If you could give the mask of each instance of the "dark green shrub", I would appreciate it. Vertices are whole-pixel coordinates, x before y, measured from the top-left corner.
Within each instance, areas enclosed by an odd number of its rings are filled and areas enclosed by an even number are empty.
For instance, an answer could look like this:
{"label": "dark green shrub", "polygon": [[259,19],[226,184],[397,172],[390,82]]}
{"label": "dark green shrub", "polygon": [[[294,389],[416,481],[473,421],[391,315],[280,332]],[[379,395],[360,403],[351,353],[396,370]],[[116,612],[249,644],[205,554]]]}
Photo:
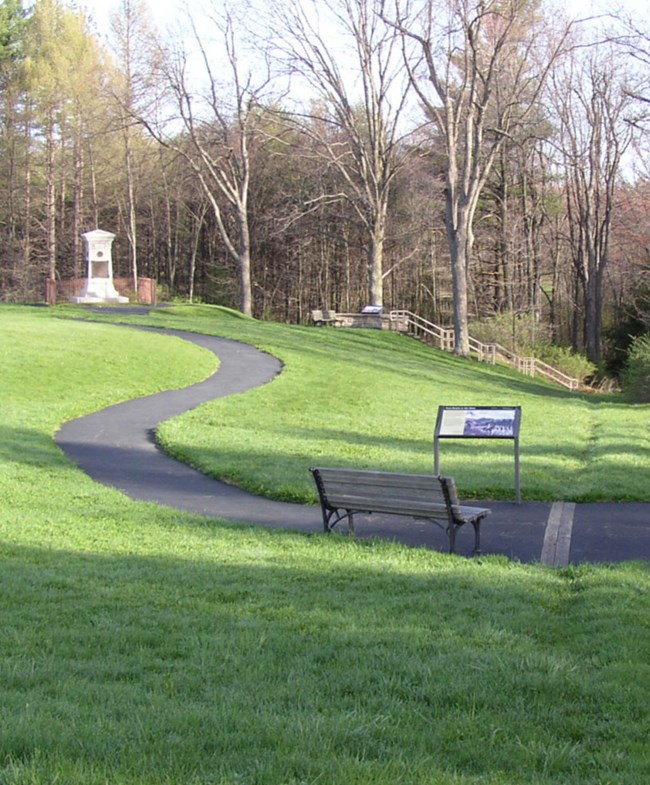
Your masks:
{"label": "dark green shrub", "polygon": [[625,371],[630,346],[636,337],[646,334],[650,325],[650,264],[646,263],[641,266],[633,280],[632,287],[628,297],[610,317],[611,321],[604,330],[604,360],[603,364],[605,372],[612,376],[621,377]]}
{"label": "dark green shrub", "polygon": [[619,311],[613,319],[611,323],[607,325],[603,332],[603,370],[607,375],[620,379],[625,369],[629,350],[634,339],[645,332],[646,327],[640,317],[627,305]]}
{"label": "dark green shrub", "polygon": [[583,355],[574,352],[569,348],[551,344],[549,327],[535,320],[532,314],[499,314],[497,316],[470,324],[470,334],[476,339],[486,343],[496,342],[522,356],[533,356],[567,375],[577,379],[582,382],[594,376],[596,372],[596,366]]}
{"label": "dark green shrub", "polygon": [[650,403],[650,335],[647,334],[634,339],[629,349],[626,367],[623,373],[623,386],[625,394],[630,400],[640,403]]}
{"label": "dark green shrub", "polygon": [[570,376],[584,382],[595,375],[597,369],[595,365],[588,360],[586,356],[573,352],[570,348],[547,344],[535,346],[533,352],[537,358]]}
{"label": "dark green shrub", "polygon": [[469,324],[469,333],[478,340],[486,343],[495,342],[520,355],[531,355],[536,353],[531,348],[540,343],[550,343],[550,332],[548,326],[538,321],[531,313],[504,313]]}

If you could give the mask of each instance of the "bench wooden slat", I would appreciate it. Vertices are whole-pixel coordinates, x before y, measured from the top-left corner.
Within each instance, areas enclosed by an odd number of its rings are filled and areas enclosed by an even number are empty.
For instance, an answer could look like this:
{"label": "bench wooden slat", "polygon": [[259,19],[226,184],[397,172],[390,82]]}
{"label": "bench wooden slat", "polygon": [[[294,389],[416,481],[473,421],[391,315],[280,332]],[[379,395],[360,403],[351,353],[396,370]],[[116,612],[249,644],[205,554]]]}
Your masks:
{"label": "bench wooden slat", "polygon": [[386,499],[385,501],[380,498],[373,498],[369,496],[359,496],[355,495],[339,496],[328,495],[328,503],[331,507],[339,509],[351,509],[362,511],[392,514],[402,514],[417,517],[430,517],[438,519],[447,520],[449,516],[447,508],[442,505],[433,505],[429,502],[423,501],[419,504],[412,501]]}
{"label": "bench wooden slat", "polygon": [[475,553],[480,551],[480,524],[482,519],[490,513],[489,509],[460,505],[453,478],[431,475],[405,474],[379,471],[332,468],[311,468],[311,472],[315,480],[322,508],[324,528],[329,532],[342,520],[347,519],[349,530],[353,531],[354,513],[381,513],[428,519],[439,525],[445,524],[450,543],[450,552],[454,551],[456,530],[466,523],[471,523],[475,531]]}

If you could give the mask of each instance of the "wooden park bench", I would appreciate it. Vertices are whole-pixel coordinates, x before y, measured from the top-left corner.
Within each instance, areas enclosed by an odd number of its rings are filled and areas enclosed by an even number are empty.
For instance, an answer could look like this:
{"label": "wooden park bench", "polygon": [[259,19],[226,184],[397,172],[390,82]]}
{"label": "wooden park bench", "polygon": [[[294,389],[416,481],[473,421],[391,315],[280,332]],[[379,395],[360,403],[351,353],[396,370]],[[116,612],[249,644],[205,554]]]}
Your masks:
{"label": "wooden park bench", "polygon": [[466,522],[473,525],[475,537],[474,554],[480,554],[480,525],[483,518],[490,514],[490,509],[464,506],[459,503],[454,480],[449,477],[334,468],[311,468],[318,492],[322,510],[324,530],[331,533],[339,522],[347,519],[349,533],[354,533],[354,514],[380,513],[404,516],[428,520],[446,530],[449,541],[449,553],[455,552],[456,533]]}

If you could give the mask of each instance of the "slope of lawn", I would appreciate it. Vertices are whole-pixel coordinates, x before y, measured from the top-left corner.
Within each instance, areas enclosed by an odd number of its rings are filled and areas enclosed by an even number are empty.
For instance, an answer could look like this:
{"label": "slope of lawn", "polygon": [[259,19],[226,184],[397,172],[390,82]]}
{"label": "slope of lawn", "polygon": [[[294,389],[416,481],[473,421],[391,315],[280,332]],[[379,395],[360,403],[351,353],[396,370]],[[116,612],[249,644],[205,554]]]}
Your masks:
{"label": "slope of lawn", "polygon": [[[0,784],[5,785],[292,785],[323,783],[330,785],[639,785],[650,773],[648,693],[650,681],[650,572],[645,562],[553,570],[494,558],[468,559],[378,542],[274,531],[207,520],[154,505],[137,503],[92,481],[67,461],[50,438],[62,420],[128,397],[201,379],[215,367],[212,356],[172,338],[56,319],[57,310],[0,308],[0,342],[3,437],[0,443],[0,683]],[[288,402],[287,382],[309,368],[310,350],[319,366],[327,355],[337,365],[335,338],[317,335],[323,346],[297,348],[311,333],[270,329],[268,340],[287,363],[285,375],[260,391],[240,396],[258,406],[262,427],[272,419],[263,396],[277,387]],[[379,338],[368,359],[362,358],[363,336],[356,343],[361,375],[402,352],[398,337]],[[194,328],[213,329],[206,316],[234,335],[237,318],[201,309],[168,316]],[[428,376],[429,351],[417,348],[406,357],[411,377]],[[265,327],[241,321],[240,338],[265,344]],[[357,428],[337,413],[336,431]]]}
{"label": "slope of lawn", "polygon": [[[543,381],[529,379],[509,369],[459,360],[401,335],[368,330],[341,330],[262,323],[216,307],[178,307],[160,310],[146,318],[134,317],[130,320],[214,333],[248,342],[279,356],[285,364],[284,373],[271,384],[247,394],[209,404],[161,426],[157,436],[171,453],[213,474],[260,494],[287,500],[314,502],[314,493],[307,469],[310,465],[343,465],[409,472],[431,472],[433,465],[433,432],[438,405],[520,405],[522,409],[521,447],[522,497],[531,500],[600,501],[636,500],[649,501],[650,406],[626,403],[618,396],[573,394]],[[462,495],[468,498],[513,499],[513,441],[444,440],[441,444],[441,471],[455,477]]]}

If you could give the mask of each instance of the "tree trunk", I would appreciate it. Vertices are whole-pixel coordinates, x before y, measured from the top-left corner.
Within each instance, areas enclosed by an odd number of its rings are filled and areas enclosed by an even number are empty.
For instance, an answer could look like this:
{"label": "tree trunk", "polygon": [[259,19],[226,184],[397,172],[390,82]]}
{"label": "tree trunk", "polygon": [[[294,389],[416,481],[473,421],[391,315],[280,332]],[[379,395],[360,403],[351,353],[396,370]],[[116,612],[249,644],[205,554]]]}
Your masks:
{"label": "tree trunk", "polygon": [[46,235],[48,278],[52,281],[56,280],[56,208],[54,146],[54,122],[52,112],[50,114],[46,136]]}
{"label": "tree trunk", "polygon": [[240,309],[243,314],[247,316],[252,316],[252,305],[253,299],[252,294],[251,271],[250,235],[247,216],[240,216],[240,242],[238,255],[240,286]]}
{"label": "tree trunk", "polygon": [[31,231],[32,215],[32,153],[31,114],[28,109],[25,125],[25,181],[23,222],[24,226],[23,235],[23,260],[22,283],[23,287],[25,286],[29,267],[32,247],[32,235]]}
{"label": "tree trunk", "polygon": [[454,354],[461,356],[469,356],[468,302],[468,278],[467,273],[469,265],[469,256],[471,249],[466,226],[462,225],[458,227],[450,226],[448,222],[448,239],[451,260],[452,288],[454,300],[453,316],[454,320]]}
{"label": "tree trunk", "polygon": [[383,272],[384,243],[385,237],[385,218],[379,217],[375,222],[373,229],[370,233],[368,252],[368,280],[369,286],[370,304],[377,306],[383,306],[383,283],[384,279]]}
{"label": "tree trunk", "polygon": [[81,263],[82,259],[81,246],[81,227],[83,200],[84,198],[83,175],[82,136],[81,129],[77,128],[74,145],[74,186],[72,238],[73,244],[73,265],[74,277],[78,278],[81,277]]}
{"label": "tree trunk", "polygon": [[127,195],[127,233],[130,249],[130,263],[133,290],[137,298],[138,286],[138,266],[137,243],[137,212],[131,146],[128,127],[124,129],[124,158],[126,179]]}

